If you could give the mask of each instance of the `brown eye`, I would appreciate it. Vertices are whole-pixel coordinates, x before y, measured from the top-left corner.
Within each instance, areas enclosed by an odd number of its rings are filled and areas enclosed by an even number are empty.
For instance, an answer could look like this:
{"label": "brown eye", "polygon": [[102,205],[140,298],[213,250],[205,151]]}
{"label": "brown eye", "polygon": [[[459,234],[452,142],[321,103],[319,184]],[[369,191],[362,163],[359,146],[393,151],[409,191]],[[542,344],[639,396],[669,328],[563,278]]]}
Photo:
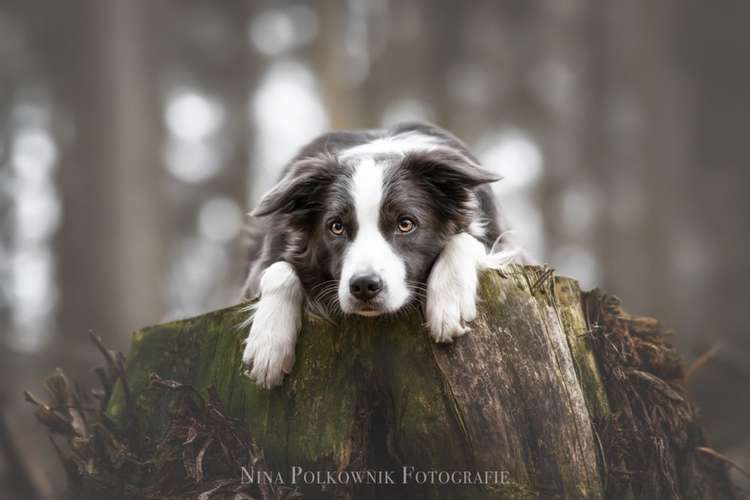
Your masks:
{"label": "brown eye", "polygon": [[342,222],[338,221],[335,221],[330,224],[329,228],[331,232],[335,235],[339,236],[343,234],[344,232],[344,226]]}
{"label": "brown eye", "polygon": [[415,222],[409,218],[401,218],[398,223],[398,229],[400,233],[405,234],[412,232],[416,226]]}

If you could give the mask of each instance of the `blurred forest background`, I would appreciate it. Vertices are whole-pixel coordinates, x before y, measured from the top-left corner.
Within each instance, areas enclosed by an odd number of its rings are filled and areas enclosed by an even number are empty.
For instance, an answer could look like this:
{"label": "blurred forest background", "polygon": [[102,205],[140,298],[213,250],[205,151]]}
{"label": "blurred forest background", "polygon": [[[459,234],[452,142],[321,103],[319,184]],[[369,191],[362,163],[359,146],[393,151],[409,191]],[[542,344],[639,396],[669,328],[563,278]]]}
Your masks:
{"label": "blurred forest background", "polygon": [[750,469],[750,341],[747,322],[750,165],[748,161],[750,102],[750,1],[493,0],[465,2],[442,0],[257,1],[137,0],[0,0],[0,430],[0,498],[59,498],[64,476],[47,439],[20,395],[24,387],[41,394],[40,379],[57,366],[81,380],[93,380],[87,370],[101,360],[85,334],[92,329],[111,347],[126,351],[131,330],[168,319],[200,313],[233,303],[243,278],[242,215],[273,182],[280,167],[302,143],[331,128],[375,128],[408,119],[431,120],[464,138],[487,167],[503,174],[496,190],[520,241],[535,255],[589,287],[600,286],[620,296],[631,312],[656,316],[676,332],[673,340],[689,363],[718,345],[716,356],[689,378],[690,389],[701,406],[716,449]]}

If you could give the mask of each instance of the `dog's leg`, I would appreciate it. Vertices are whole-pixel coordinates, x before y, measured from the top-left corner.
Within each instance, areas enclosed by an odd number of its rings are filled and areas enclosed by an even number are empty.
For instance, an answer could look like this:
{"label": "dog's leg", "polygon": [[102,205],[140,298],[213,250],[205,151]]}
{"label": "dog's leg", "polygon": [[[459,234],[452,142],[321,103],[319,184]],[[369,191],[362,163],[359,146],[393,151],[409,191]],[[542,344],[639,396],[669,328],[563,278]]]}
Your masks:
{"label": "dog's leg", "polygon": [[295,346],[299,330],[301,326],[302,306],[304,295],[303,287],[293,267],[285,262],[276,262],[263,271],[260,283],[260,298],[254,309],[250,332],[245,342],[246,346],[242,357],[243,363],[249,367],[249,377],[262,387],[269,388],[282,382],[284,374],[290,372],[294,363]]}
{"label": "dog's leg", "polygon": [[479,270],[486,267],[499,267],[507,261],[510,253],[488,255],[483,244],[468,233],[459,233],[451,238],[441,253],[431,271],[427,285],[427,295],[425,303],[425,313],[431,335],[436,342],[452,342],[454,338],[464,334],[470,329],[465,325],[476,318],[476,295]]}

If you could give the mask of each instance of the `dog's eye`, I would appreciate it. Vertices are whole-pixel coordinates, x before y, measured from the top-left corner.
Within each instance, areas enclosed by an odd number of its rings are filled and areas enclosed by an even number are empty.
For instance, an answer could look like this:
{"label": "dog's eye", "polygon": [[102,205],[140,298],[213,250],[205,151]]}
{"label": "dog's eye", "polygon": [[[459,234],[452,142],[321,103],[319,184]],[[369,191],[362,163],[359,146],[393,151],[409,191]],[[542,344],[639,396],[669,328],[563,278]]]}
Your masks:
{"label": "dog's eye", "polygon": [[412,232],[416,226],[415,222],[409,218],[401,218],[398,223],[398,229],[400,233],[405,234]]}
{"label": "dog's eye", "polygon": [[334,221],[330,223],[329,230],[335,235],[339,236],[343,234],[344,232],[344,226],[342,222],[340,221]]}

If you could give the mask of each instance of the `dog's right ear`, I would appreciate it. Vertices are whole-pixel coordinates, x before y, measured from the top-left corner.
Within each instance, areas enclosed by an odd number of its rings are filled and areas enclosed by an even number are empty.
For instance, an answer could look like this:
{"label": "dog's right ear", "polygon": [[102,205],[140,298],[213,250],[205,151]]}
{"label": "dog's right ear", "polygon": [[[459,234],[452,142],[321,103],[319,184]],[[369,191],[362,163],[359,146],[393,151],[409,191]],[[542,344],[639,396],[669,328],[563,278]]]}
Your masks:
{"label": "dog's right ear", "polygon": [[329,158],[310,157],[312,158],[304,158],[293,163],[282,179],[268,192],[263,196],[258,206],[250,215],[257,217],[263,217],[274,213],[297,214],[302,215],[321,208],[323,197],[319,194],[329,186],[334,177],[335,161]]}

